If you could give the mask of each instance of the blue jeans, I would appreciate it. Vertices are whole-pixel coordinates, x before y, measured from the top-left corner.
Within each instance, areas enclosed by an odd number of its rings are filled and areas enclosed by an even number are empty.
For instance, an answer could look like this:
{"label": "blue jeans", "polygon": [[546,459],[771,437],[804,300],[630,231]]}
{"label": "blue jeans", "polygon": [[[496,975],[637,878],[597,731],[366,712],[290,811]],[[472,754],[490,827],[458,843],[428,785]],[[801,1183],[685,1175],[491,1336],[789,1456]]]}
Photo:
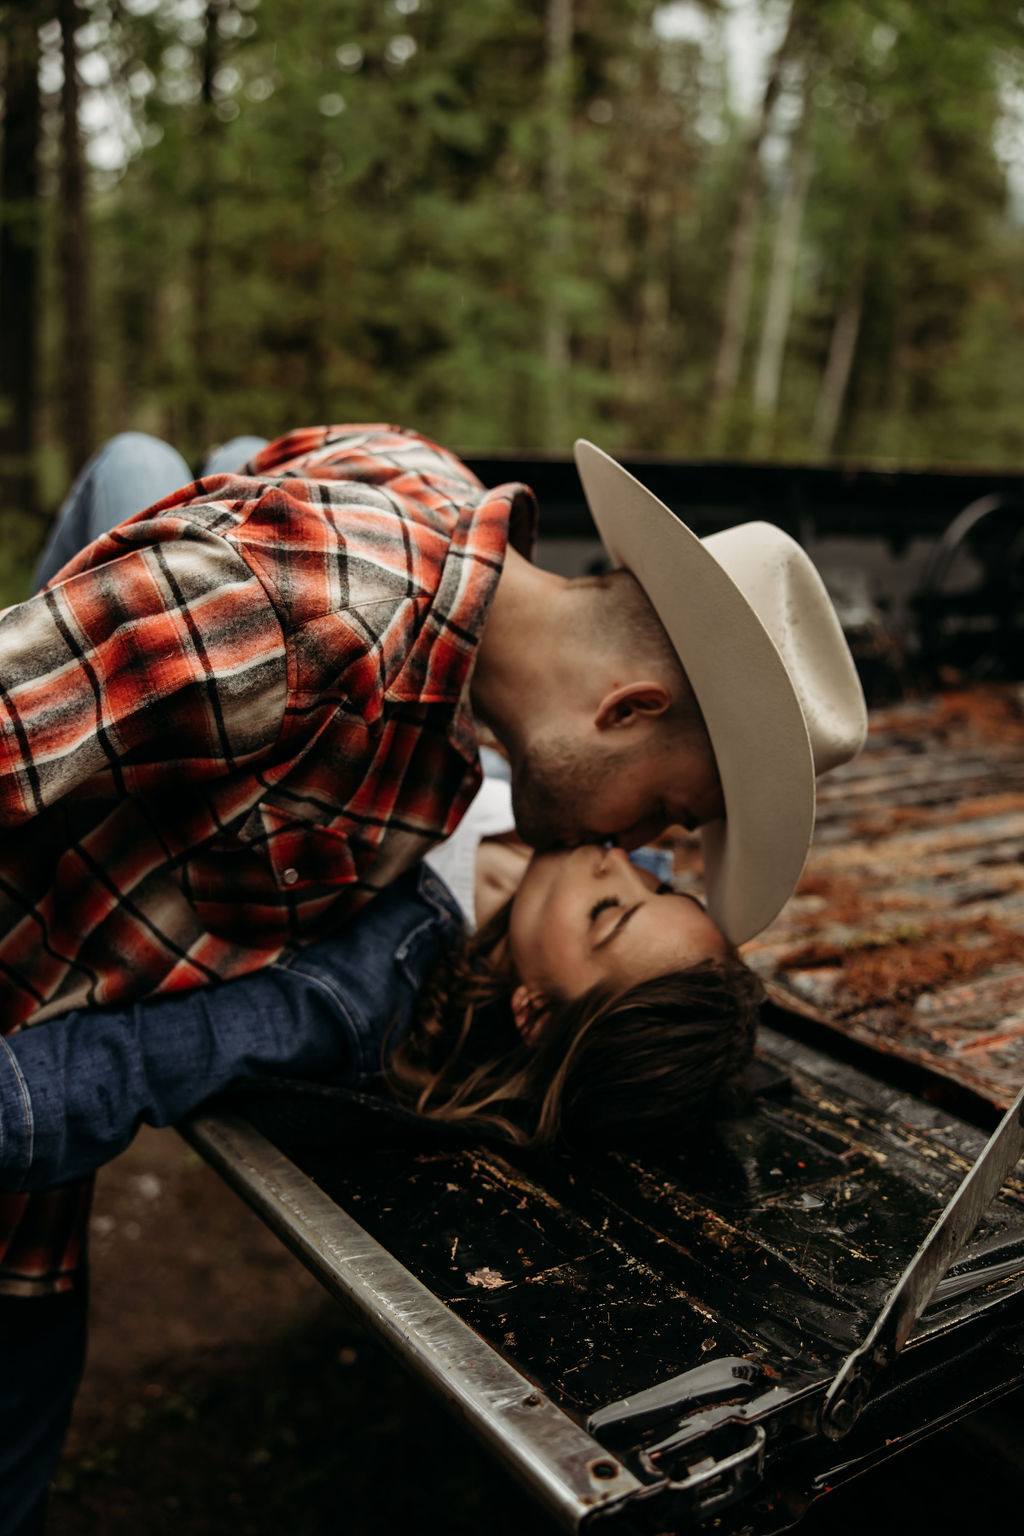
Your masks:
{"label": "blue jeans", "polygon": [[87,1280],[84,1257],[74,1290],[64,1294],[28,1298],[0,1297],[0,1529],[4,1536],[39,1536],[44,1524],[48,1486],[60,1456],[84,1364],[87,1328]]}
{"label": "blue jeans", "polygon": [[[87,1273],[84,1251],[74,1290],[60,1295],[23,1298],[0,1295],[0,1536],[39,1536],[43,1528],[49,1483],[60,1457],[84,1365],[87,1333]],[[131,432],[116,436],[94,455],[75,481],[62,506],[35,573],[36,590],[47,583],[82,547],[129,517],[160,500],[195,478],[184,459],[172,447],[146,434]],[[239,437],[213,451],[200,472],[213,475],[239,468],[267,442],[264,438]]]}
{"label": "blue jeans", "polygon": [[[46,584],[82,548],[123,521],[159,501],[195,478],[187,463],[177,451],[159,439],[136,431],[117,435],[94,454],[72,486],[58,514],[49,539],[38,561],[34,581],[35,591]],[[266,439],[253,436],[239,436],[213,450],[199,472],[201,476],[237,470],[266,444]]]}

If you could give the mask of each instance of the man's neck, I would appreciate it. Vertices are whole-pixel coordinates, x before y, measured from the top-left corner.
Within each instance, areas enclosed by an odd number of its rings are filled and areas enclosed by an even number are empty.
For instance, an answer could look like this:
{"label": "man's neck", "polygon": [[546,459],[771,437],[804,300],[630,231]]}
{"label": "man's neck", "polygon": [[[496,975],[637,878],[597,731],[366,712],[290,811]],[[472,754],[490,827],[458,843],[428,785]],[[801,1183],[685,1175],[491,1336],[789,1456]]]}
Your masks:
{"label": "man's neck", "polygon": [[521,736],[525,711],[538,712],[556,680],[568,637],[564,633],[564,599],[570,585],[568,580],[533,566],[514,550],[509,548],[478,647],[471,685],[471,700],[475,715],[492,729],[498,738],[509,750]]}

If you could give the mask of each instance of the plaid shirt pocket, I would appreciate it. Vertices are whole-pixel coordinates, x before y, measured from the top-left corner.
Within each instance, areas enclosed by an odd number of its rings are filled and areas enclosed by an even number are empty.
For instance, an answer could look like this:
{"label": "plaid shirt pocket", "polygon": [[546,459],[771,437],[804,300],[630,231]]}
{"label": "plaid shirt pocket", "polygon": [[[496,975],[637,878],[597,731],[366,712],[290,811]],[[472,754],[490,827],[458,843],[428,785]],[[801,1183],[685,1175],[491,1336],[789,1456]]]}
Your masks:
{"label": "plaid shirt pocket", "polygon": [[264,800],[243,826],[241,835],[261,846],[268,860],[275,883],[283,893],[300,896],[350,885],[358,879],[358,872],[351,845],[352,829],[350,818],[340,815],[329,823],[315,824]]}

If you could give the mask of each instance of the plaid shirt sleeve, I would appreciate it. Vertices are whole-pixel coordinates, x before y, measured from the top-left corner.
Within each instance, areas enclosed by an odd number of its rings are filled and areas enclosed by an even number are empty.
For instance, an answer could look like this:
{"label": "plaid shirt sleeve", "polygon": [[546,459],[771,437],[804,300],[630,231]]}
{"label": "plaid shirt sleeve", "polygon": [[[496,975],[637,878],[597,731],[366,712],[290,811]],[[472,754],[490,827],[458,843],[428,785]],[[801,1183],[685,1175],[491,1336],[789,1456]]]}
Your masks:
{"label": "plaid shirt sleeve", "polygon": [[[0,993],[4,1033],[77,1007],[102,1005],[246,973],[329,931],[455,826],[476,786],[478,770],[467,688],[476,645],[509,539],[529,554],[537,515],[532,493],[520,485],[486,491],[456,458],[421,437],[393,427],[314,428],[274,442],[238,475],[213,477],[189,486],[90,545],[42,594],[0,615]],[[89,1188],[77,1183],[36,1196],[0,1195],[0,1291],[29,1294],[64,1289],[73,1282]]]}
{"label": "plaid shirt sleeve", "polygon": [[89,565],[0,617],[0,825],[11,827],[35,817],[90,781],[93,794],[142,795],[172,780],[178,764],[190,783],[213,779],[258,761],[279,736],[286,699],[285,646],[279,620],[258,579],[224,539],[170,517],[147,523],[145,546],[121,550],[115,560]]}
{"label": "plaid shirt sleeve", "polygon": [[[286,696],[284,649],[279,621],[259,582],[223,540],[169,538],[84,570],[0,616],[0,839],[0,891],[10,926],[2,941],[8,956],[0,971],[5,1031],[19,1024],[77,971],[76,955],[63,934],[83,923],[95,931],[125,901],[139,847],[118,836],[126,805],[152,800],[155,785],[174,783],[175,765],[187,762],[190,781],[221,776],[226,765],[253,765],[279,735]],[[32,1196],[0,1192],[0,1293],[27,1296],[64,1290],[74,1282],[91,1198],[91,1181],[79,1181]],[[19,920],[20,892],[33,890],[33,876],[62,829],[68,842],[57,859],[56,878]],[[101,986],[103,961],[83,934],[84,976],[91,990]],[[104,845],[112,837],[117,848],[118,881],[105,868]],[[96,825],[95,806],[108,805],[111,815]],[[84,837],[73,835],[80,816]]]}

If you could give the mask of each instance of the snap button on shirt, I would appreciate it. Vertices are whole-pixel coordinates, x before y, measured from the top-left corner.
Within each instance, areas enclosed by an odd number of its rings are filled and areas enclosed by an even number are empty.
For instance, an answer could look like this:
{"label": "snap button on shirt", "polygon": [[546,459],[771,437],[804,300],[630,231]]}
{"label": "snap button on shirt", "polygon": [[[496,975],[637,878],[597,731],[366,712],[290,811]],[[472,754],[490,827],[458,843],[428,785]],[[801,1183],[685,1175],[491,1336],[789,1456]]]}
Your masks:
{"label": "snap button on shirt", "polygon": [[298,882],[299,874],[296,868],[290,867],[284,870],[282,878],[284,883],[288,886],[293,886]]}

